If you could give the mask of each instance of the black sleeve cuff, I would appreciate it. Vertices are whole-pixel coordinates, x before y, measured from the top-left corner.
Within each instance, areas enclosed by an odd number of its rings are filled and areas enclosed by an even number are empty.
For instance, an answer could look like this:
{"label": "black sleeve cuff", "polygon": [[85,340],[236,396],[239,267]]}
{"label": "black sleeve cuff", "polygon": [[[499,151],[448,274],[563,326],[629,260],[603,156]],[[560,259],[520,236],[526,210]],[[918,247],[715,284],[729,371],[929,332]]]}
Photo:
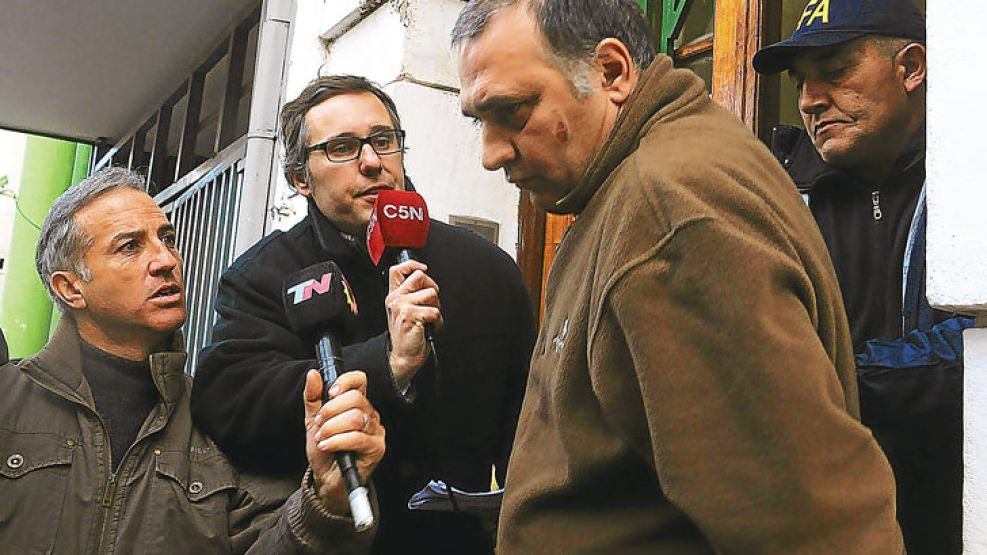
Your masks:
{"label": "black sleeve cuff", "polygon": [[362,343],[344,347],[344,354],[347,370],[362,370],[367,374],[368,382],[368,398],[375,407],[405,409],[411,406],[415,399],[415,391],[413,383],[403,394],[392,372],[388,360],[389,333],[385,332]]}

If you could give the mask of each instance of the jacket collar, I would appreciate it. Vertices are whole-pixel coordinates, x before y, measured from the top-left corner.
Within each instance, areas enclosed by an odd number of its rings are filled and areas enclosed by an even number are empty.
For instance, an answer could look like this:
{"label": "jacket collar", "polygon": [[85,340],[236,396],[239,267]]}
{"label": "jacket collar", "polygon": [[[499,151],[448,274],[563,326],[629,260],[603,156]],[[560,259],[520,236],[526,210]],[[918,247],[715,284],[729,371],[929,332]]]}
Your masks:
{"label": "jacket collar", "polygon": [[[56,391],[77,398],[91,408],[95,408],[91,392],[83,376],[81,365],[81,352],[80,339],[75,321],[70,315],[63,315],[51,339],[37,354],[24,361],[23,368],[37,380]],[[153,353],[149,357],[150,372],[160,397],[167,405],[174,405],[181,397],[187,384],[187,380],[184,369],[187,356],[183,347],[183,339],[179,330],[173,334],[169,350]]]}
{"label": "jacket collar", "polygon": [[342,257],[357,257],[360,253],[359,242],[361,238],[343,234],[319,209],[313,200],[308,199],[308,211],[319,245],[324,253],[331,259]]}
{"label": "jacket collar", "polygon": [[[824,162],[814,147],[805,131],[800,128],[781,124],[772,130],[771,151],[786,169],[801,192],[807,192],[815,188],[835,184],[845,186],[849,183],[858,183],[869,191],[874,184],[866,183],[854,175]],[[892,182],[923,167],[925,156],[925,128],[924,124],[908,141],[902,153],[895,161],[885,183]]]}
{"label": "jacket collar", "polygon": [[613,171],[637,146],[642,137],[655,125],[682,117],[694,112],[709,102],[703,81],[691,71],[673,68],[671,58],[659,54],[649,68],[643,72],[636,88],[620,111],[614,125],[600,150],[595,154],[580,184],[564,197],[549,211],[555,213],[580,213]]}

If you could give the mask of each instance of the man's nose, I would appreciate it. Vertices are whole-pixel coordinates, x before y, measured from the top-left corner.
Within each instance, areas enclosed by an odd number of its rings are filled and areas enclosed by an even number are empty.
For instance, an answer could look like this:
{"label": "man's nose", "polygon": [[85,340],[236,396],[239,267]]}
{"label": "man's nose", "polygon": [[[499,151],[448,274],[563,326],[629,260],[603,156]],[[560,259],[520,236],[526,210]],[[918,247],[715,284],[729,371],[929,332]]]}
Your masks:
{"label": "man's nose", "polygon": [[799,93],[799,108],[801,112],[809,115],[822,113],[828,106],[829,100],[828,91],[828,87],[820,80],[812,78],[806,78]]}
{"label": "man's nose", "polygon": [[379,173],[382,167],[382,162],[381,158],[369,144],[361,145],[360,155],[358,160],[361,173],[372,175]]}
{"label": "man's nose", "polygon": [[494,171],[503,167],[517,157],[516,148],[509,137],[494,126],[484,125],[483,130],[483,147],[482,164],[487,171]]}
{"label": "man's nose", "polygon": [[173,272],[181,266],[181,256],[177,250],[162,241],[154,241],[154,250],[150,266],[150,272],[154,275]]}

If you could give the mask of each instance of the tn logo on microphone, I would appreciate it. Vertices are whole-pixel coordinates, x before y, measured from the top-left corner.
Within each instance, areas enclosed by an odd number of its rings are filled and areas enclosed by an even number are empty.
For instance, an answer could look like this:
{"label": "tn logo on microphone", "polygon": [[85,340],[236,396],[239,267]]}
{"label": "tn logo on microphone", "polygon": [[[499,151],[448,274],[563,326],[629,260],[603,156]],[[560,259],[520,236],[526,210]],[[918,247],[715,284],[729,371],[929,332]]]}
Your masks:
{"label": "tn logo on microphone", "polygon": [[293,294],[293,304],[298,304],[311,298],[314,293],[320,295],[330,291],[332,273],[325,273],[320,280],[312,279],[298,284],[287,289],[288,294]]}
{"label": "tn logo on microphone", "polygon": [[[300,283],[287,289],[287,293],[293,295],[293,304],[296,305],[312,298],[313,294],[323,295],[330,290],[332,281],[332,272],[323,275],[319,280],[311,279]],[[342,282],[342,287],[347,306],[354,315],[358,314],[358,306],[347,281],[343,277]]]}

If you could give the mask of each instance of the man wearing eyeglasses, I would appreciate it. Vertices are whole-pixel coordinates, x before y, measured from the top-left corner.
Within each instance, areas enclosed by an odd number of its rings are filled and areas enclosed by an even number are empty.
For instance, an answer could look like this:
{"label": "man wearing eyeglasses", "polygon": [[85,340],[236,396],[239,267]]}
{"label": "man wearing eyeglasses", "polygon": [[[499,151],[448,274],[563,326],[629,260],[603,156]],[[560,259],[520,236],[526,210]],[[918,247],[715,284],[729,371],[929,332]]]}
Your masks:
{"label": "man wearing eyeglasses", "polygon": [[[525,384],[534,334],[531,304],[515,263],[504,252],[470,232],[432,220],[427,245],[419,252],[422,262],[397,263],[391,252],[375,267],[366,249],[365,232],[379,190],[411,188],[404,169],[404,133],[393,99],[366,79],[352,76],[318,77],[281,110],[285,176],[308,201],[309,215],[289,231],[270,234],[242,255],[222,277],[216,305],[220,318],[213,331],[213,343],[200,354],[192,403],[196,421],[238,465],[255,471],[301,475],[305,468],[298,405],[306,370],[314,365],[313,341],[298,337],[289,327],[280,302],[284,278],[299,269],[330,259],[339,265],[354,290],[360,318],[342,337],[346,367],[367,372],[369,396],[388,431],[388,452],[374,476],[381,514],[374,553],[492,553],[492,539],[478,519],[462,513],[410,512],[407,499],[436,477],[465,490],[488,490],[493,465],[499,483],[503,483]],[[434,326],[435,357],[431,356],[425,337],[426,324]]]}

